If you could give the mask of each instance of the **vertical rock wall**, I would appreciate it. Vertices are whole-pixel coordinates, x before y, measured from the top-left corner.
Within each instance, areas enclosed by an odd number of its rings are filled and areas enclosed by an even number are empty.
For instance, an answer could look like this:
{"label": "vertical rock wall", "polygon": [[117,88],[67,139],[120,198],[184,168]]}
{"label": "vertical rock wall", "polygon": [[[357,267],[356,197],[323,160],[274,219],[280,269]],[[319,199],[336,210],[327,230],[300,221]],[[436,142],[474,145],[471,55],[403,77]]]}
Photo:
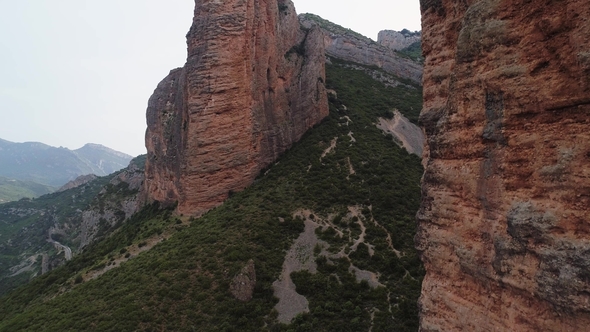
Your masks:
{"label": "vertical rock wall", "polygon": [[148,152],[145,192],[148,200],[156,200],[167,203],[178,202],[178,213],[199,214],[221,203],[231,191],[238,191],[250,185],[261,169],[268,165],[302,136],[304,132],[329,114],[325,86],[325,60],[323,38],[318,28],[301,29],[292,2],[288,0],[196,0],[193,24],[187,36],[188,58],[184,68],[173,70],[159,85],[150,99],[147,112],[146,144]]}
{"label": "vertical rock wall", "polygon": [[427,271],[420,301],[422,331],[588,331],[590,327],[590,6],[587,0],[481,0],[475,1],[421,0],[424,62],[424,107],[421,120],[428,137],[423,184],[423,202],[418,214],[419,230],[416,241]]}

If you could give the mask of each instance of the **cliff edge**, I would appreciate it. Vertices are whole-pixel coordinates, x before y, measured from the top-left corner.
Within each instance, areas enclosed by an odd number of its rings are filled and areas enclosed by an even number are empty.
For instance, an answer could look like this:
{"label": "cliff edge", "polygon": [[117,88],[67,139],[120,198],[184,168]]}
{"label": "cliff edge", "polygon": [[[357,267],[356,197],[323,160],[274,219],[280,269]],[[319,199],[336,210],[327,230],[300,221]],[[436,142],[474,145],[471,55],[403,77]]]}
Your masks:
{"label": "cliff edge", "polygon": [[377,42],[382,45],[392,49],[396,51],[402,50],[408,47],[413,44],[421,42],[421,32],[411,32],[405,29],[401,31],[387,30],[383,30],[378,33],[378,38]]}
{"label": "cliff edge", "polygon": [[494,0],[467,1],[421,0],[423,49],[425,58],[424,83],[424,106],[421,118],[428,140],[422,189],[423,196],[418,218],[419,227],[416,242],[427,271],[423,284],[420,306],[422,331],[580,331],[590,327],[590,72],[590,8],[585,0],[554,1]]}
{"label": "cliff edge", "polygon": [[148,154],[145,191],[148,201],[156,200],[168,204],[178,203],[177,212],[185,214],[198,215],[220,204],[233,191],[239,191],[251,184],[262,168],[268,165],[302,136],[305,132],[328,114],[328,105],[325,87],[325,61],[323,37],[318,28],[301,29],[292,1],[287,0],[271,1],[236,1],[196,0],[193,24],[187,36],[188,58],[184,67],[172,71],[158,86],[148,104],[146,142]]}
{"label": "cliff edge", "polygon": [[394,49],[376,42],[365,36],[326,20],[316,15],[307,13],[299,15],[299,20],[304,27],[310,28],[319,26],[324,33],[324,43],[325,51],[327,55],[344,61],[357,63],[368,66],[374,66],[398,77],[411,80],[415,83],[421,84],[422,78],[422,64],[408,58],[404,58]]}

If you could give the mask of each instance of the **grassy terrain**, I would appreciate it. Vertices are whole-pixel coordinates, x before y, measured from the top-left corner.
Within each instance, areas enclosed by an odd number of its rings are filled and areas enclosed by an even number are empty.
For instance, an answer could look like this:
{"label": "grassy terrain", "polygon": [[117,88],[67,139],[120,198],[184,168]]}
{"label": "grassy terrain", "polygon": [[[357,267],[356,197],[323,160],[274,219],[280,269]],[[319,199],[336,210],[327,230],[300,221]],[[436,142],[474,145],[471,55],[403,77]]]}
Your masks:
{"label": "grassy terrain", "polygon": [[[420,201],[419,181],[422,171],[419,158],[404,151],[374,126],[376,119],[396,108],[414,121],[420,109],[421,91],[417,86],[386,87],[363,72],[337,64],[327,67],[327,85],[339,94],[331,97],[330,115],[261,175],[252,186],[234,195],[220,206],[187,225],[166,211],[148,205],[109,237],[87,249],[63,267],[35,279],[28,285],[0,299],[0,331],[62,331],[66,330],[139,331],[348,331],[373,330],[416,331],[418,326],[417,305],[423,269],[412,244],[415,230],[414,216]],[[367,245],[361,243],[356,251],[348,249],[349,259],[329,259],[314,249],[318,270],[315,274],[304,271],[291,274],[298,292],[308,298],[310,311],[300,315],[289,325],[277,324],[272,284],[279,277],[286,252],[305,227],[302,220],[292,216],[295,211],[304,209],[334,223],[335,227],[317,231],[318,237],[330,244],[328,250],[348,247],[361,234],[357,221],[345,216],[351,206],[359,207],[367,228],[365,241],[374,247],[375,254],[371,256]],[[174,229],[174,233],[164,241],[93,280],[83,281],[79,276],[90,270],[103,268],[159,230]],[[257,281],[252,300],[246,303],[235,300],[229,291],[229,283],[250,258],[254,261]],[[358,282],[348,269],[352,266],[380,274],[380,287],[370,288],[366,281]],[[391,234],[391,245],[401,253],[399,257],[387,248],[386,234]],[[335,139],[336,147],[321,157]],[[335,228],[351,237],[338,237]]]}
{"label": "grassy terrain", "polygon": [[[339,100],[331,100],[332,104],[339,109],[342,103],[357,110],[364,110],[355,112],[354,116],[364,116],[366,121],[377,121],[372,117],[392,117],[391,110],[396,108],[412,122],[417,125],[422,105],[422,87],[409,79],[397,77],[384,71],[376,66],[365,66],[330,57],[331,62],[335,65],[329,66],[328,85],[337,89]],[[365,73],[378,71],[382,76],[390,78],[402,84],[395,87],[388,87],[374,80],[371,76]],[[365,70],[352,70],[351,65]],[[367,109],[371,109],[369,114],[364,114]]]}
{"label": "grassy terrain", "polygon": [[33,198],[38,197],[42,195],[50,193],[56,190],[57,188],[37,183],[30,181],[23,181],[11,179],[0,177],[0,203],[3,203],[18,200],[22,198]]}

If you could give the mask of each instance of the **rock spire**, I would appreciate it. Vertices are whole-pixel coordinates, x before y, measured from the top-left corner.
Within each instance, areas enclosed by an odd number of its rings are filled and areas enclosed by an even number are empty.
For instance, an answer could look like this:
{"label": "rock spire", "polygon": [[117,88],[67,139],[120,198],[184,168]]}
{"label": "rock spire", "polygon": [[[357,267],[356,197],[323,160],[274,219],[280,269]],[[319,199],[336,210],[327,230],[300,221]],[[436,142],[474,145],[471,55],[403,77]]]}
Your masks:
{"label": "rock spire", "polygon": [[188,57],[184,67],[174,70],[160,83],[149,101],[147,112],[146,146],[148,151],[145,192],[148,201],[158,200],[167,204],[178,202],[178,213],[198,215],[219,204],[233,191],[239,191],[251,184],[262,168],[268,165],[302,136],[305,131],[317,123],[329,113],[325,87],[325,60],[323,38],[318,28],[305,29],[300,27],[293,3],[288,0],[196,0],[193,23],[187,35]]}

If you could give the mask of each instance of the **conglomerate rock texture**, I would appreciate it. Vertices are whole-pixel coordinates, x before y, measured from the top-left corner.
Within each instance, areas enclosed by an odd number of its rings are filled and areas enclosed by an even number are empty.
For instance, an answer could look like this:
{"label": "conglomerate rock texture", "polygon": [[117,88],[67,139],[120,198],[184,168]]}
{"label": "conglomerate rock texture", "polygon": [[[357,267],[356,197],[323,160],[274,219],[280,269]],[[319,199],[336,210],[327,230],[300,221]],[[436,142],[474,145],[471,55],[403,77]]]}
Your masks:
{"label": "conglomerate rock texture", "polygon": [[424,85],[424,107],[421,120],[427,134],[426,169],[423,181],[423,201],[418,215],[419,229],[416,239],[427,272],[423,284],[420,306],[422,331],[588,331],[590,327],[590,7],[587,0],[481,0],[475,1],[421,0],[423,51],[425,58]]}
{"label": "conglomerate rock texture", "polygon": [[170,204],[178,201],[178,213],[198,215],[219,204],[233,191],[238,191],[251,184],[262,168],[268,165],[302,136],[304,132],[329,114],[325,85],[325,57],[322,35],[318,28],[301,29],[292,2],[288,0],[196,0],[193,24],[187,36],[188,58],[184,67],[172,71],[158,86],[148,103],[146,142],[148,152],[145,193],[148,199]]}

